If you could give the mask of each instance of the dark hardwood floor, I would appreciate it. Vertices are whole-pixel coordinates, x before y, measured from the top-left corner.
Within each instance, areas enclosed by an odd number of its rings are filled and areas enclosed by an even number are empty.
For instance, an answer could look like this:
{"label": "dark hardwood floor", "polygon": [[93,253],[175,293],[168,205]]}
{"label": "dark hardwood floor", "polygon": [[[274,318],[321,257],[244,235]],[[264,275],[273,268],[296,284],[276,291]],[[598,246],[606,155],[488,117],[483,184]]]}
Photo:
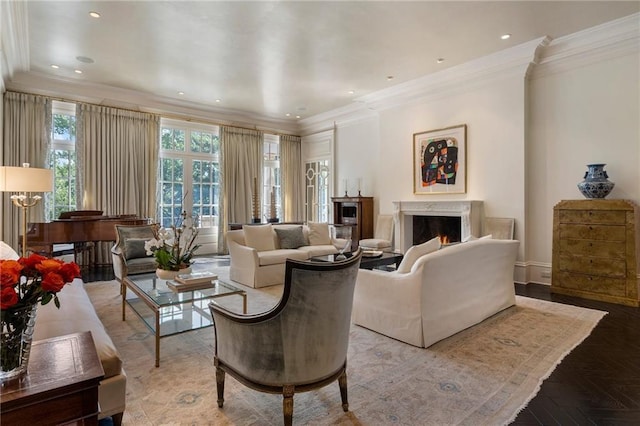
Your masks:
{"label": "dark hardwood floor", "polygon": [[[588,337],[566,357],[543,383],[538,393],[512,424],[520,426],[539,425],[640,425],[640,308],[635,308],[561,295],[551,294],[549,286],[537,284],[516,285],[516,293],[525,296],[600,310],[608,312]],[[83,271],[82,275],[85,282],[110,280],[114,278],[112,268],[108,266]]]}
{"label": "dark hardwood floor", "polygon": [[539,392],[511,425],[640,425],[640,308],[635,308],[561,295],[551,294],[549,286],[536,284],[520,285],[516,283],[516,293],[525,296],[600,310],[608,312],[588,337],[566,357],[543,383]]}

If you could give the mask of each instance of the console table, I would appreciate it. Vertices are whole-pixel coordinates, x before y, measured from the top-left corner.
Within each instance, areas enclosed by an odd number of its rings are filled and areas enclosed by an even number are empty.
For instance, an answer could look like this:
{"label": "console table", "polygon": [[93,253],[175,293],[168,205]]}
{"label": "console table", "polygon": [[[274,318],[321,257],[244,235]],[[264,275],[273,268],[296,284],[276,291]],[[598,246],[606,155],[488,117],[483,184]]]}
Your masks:
{"label": "console table", "polygon": [[98,402],[98,385],[104,374],[91,333],[87,331],[33,342],[27,374],[23,377],[2,383],[0,390],[0,413],[2,425],[40,425],[63,424],[97,425],[99,409]]}

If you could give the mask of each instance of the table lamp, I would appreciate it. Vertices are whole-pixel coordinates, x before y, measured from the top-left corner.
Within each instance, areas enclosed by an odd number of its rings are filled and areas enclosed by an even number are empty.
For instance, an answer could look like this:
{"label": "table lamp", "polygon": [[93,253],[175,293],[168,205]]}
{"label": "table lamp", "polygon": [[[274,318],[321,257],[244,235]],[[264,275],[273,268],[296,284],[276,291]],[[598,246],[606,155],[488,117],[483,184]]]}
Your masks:
{"label": "table lamp", "polygon": [[17,192],[17,195],[12,195],[11,199],[14,205],[22,208],[22,257],[26,257],[27,217],[27,212],[29,208],[34,206],[43,198],[39,195],[33,195],[30,193],[39,192],[49,192],[53,191],[53,173],[52,169],[34,168],[29,167],[29,163],[23,163],[23,167],[0,166],[0,191],[5,192]]}

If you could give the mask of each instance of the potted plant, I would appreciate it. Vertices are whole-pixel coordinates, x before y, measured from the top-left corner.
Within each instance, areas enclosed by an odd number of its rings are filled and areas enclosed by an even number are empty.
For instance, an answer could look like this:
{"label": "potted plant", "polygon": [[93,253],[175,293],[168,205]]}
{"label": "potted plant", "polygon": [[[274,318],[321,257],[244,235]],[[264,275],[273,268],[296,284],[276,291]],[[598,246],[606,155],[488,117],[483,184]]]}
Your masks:
{"label": "potted plant", "polygon": [[200,246],[195,241],[199,231],[195,225],[193,218],[189,218],[189,224],[187,224],[187,212],[183,211],[179,223],[174,224],[167,228],[160,228],[155,233],[155,238],[145,242],[145,250],[148,255],[153,255],[158,266],[156,272],[159,278],[164,279],[173,279],[177,274],[190,272],[190,268],[192,257]]}

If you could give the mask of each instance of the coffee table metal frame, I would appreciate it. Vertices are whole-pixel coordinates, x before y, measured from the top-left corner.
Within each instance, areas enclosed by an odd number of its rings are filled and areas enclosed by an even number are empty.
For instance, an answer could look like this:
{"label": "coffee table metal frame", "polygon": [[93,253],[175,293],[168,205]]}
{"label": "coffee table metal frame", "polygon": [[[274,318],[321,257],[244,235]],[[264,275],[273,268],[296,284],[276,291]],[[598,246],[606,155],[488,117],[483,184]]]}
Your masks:
{"label": "coffee table metal frame", "polygon": [[[247,313],[247,292],[228,283],[215,279],[213,287],[204,289],[176,292],[167,287],[166,281],[159,278],[153,273],[126,276],[121,282],[122,308],[122,321],[126,320],[126,304],[142,319],[145,324],[155,335],[155,367],[159,367],[160,351],[160,338],[214,325],[208,310],[208,301],[216,298],[234,295],[240,295],[243,299],[243,313]],[[193,311],[203,317],[203,312],[209,320],[209,324],[181,329],[163,334],[161,330],[161,315],[163,310],[171,309],[184,310],[185,305],[194,308]],[[138,302],[142,302],[154,312],[154,325],[138,309]],[[138,297],[127,297],[128,290]]]}

